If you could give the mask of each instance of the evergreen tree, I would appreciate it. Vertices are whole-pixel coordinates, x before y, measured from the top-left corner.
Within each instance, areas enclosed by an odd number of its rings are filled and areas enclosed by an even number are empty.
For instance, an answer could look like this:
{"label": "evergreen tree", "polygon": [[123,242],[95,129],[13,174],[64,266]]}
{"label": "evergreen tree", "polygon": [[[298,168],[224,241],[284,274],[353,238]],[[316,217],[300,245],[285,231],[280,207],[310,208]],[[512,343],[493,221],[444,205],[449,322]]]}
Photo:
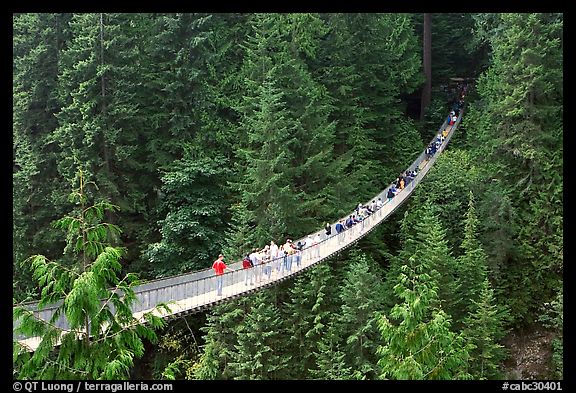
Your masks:
{"label": "evergreen tree", "polygon": [[[490,198],[490,202],[482,206],[481,216],[486,224],[491,225],[503,209],[511,211],[514,215],[512,222],[503,224],[511,231],[512,247],[500,260],[498,268],[508,278],[499,282],[497,293],[504,295],[518,322],[533,320],[537,312],[535,299],[552,299],[563,270],[562,241],[562,190],[563,76],[563,14],[502,14],[477,16],[478,34],[491,49],[490,67],[478,80],[478,94],[482,99],[472,105],[467,117],[470,127],[474,156],[483,163],[484,194],[501,194]],[[495,244],[485,248],[489,255],[499,249]],[[505,244],[505,239],[498,239]]]}
{"label": "evergreen tree", "polygon": [[[396,175],[410,163],[420,149],[421,142],[417,133],[402,134],[415,128],[413,122],[406,117],[405,108],[399,99],[400,95],[412,93],[424,81],[421,73],[421,52],[410,15],[400,14],[329,14],[324,16],[330,29],[325,46],[320,50],[318,78],[326,85],[334,99],[334,118],[337,122],[335,153],[344,166],[348,180],[339,193],[344,201],[353,198],[366,198],[385,187],[387,180]],[[358,196],[351,196],[349,189],[360,189]],[[351,202],[353,207],[357,200]]]}
{"label": "evergreen tree", "polygon": [[405,108],[398,104],[400,94],[413,92],[424,80],[421,70],[421,51],[414,29],[412,16],[405,14],[357,14],[352,16],[358,42],[356,57],[362,85],[360,103],[366,110],[366,126],[376,143],[374,154],[380,161],[379,175],[381,180],[377,183],[377,189],[383,189],[386,184],[385,180],[395,176],[411,162],[420,149],[420,140],[416,133],[410,145],[413,154],[400,154],[396,149],[399,145],[395,140],[405,128],[406,122],[411,123],[406,117]]}
{"label": "evergreen tree", "polygon": [[[420,183],[411,197],[412,201],[416,197],[424,197],[437,207],[437,214],[446,231],[446,239],[452,250],[458,250],[464,239],[465,230],[463,224],[466,219],[466,215],[469,199],[469,192],[473,191],[477,195],[478,184],[481,180],[479,164],[467,149],[452,149],[453,140],[463,137],[459,134],[452,137],[450,144],[450,148],[444,151],[436,161],[433,167],[426,176],[426,181]],[[446,114],[444,110],[442,117]]]}
{"label": "evergreen tree", "polygon": [[315,266],[305,274],[298,277],[289,289],[289,298],[282,308],[283,314],[284,331],[290,332],[286,337],[286,341],[282,348],[293,357],[290,362],[290,373],[292,379],[308,379],[316,363],[315,354],[318,350],[319,341],[325,334],[330,315],[335,309],[335,304],[334,278],[332,274],[332,268],[327,262]]}
{"label": "evergreen tree", "polygon": [[462,243],[463,254],[458,258],[454,298],[454,311],[453,315],[456,325],[461,321],[463,317],[472,311],[472,303],[480,301],[480,293],[485,281],[488,277],[487,268],[487,258],[478,239],[477,229],[479,222],[476,216],[473,193],[470,192],[469,197],[468,210],[466,216],[464,239]]}
{"label": "evergreen tree", "polygon": [[251,308],[238,328],[236,349],[232,356],[233,360],[230,364],[231,372],[234,379],[285,379],[289,372],[291,361],[291,355],[283,354],[283,348],[277,345],[286,333],[283,329],[279,309],[274,305],[274,300],[269,291],[261,291],[251,297]]}
{"label": "evergreen tree", "polygon": [[346,359],[347,354],[341,350],[341,346],[342,338],[332,323],[325,327],[325,332],[318,342],[318,352],[315,353],[316,361],[316,367],[310,370],[311,377],[315,379],[326,380],[341,380],[358,379],[359,373],[352,372],[352,367],[347,364]]}
{"label": "evergreen tree", "polygon": [[463,331],[467,342],[472,345],[470,352],[470,372],[474,379],[497,379],[502,377],[499,371],[500,366],[505,358],[505,349],[499,342],[506,332],[504,325],[507,314],[501,310],[497,304],[494,296],[494,292],[487,278],[485,278],[479,287],[478,300],[471,300],[471,311],[464,323],[465,327]]}
{"label": "evergreen tree", "polygon": [[222,203],[226,193],[222,188],[221,178],[228,176],[225,157],[196,158],[192,148],[188,148],[183,159],[174,162],[162,178],[164,185],[162,189],[164,196],[162,202],[168,212],[165,219],[161,221],[162,242],[149,245],[146,255],[150,262],[149,267],[156,276],[166,276],[209,267],[210,262],[221,252],[223,243],[221,233],[226,227],[224,222],[225,214]]}
{"label": "evergreen tree", "polygon": [[[318,53],[313,63],[314,77],[325,86],[333,100],[330,117],[336,123],[334,141],[334,157],[342,166],[343,173],[342,178],[347,180],[335,183],[335,194],[340,203],[335,206],[334,214],[341,217],[360,200],[364,200],[371,196],[375,191],[366,186],[374,181],[379,173],[379,160],[374,151],[376,144],[370,132],[366,127],[366,111],[360,102],[362,94],[362,76],[358,69],[358,54],[356,50],[360,44],[355,34],[355,27],[351,24],[352,19],[349,14],[328,14],[322,16],[329,30],[321,45],[318,49]],[[354,193],[349,192],[356,189]]]}
{"label": "evergreen tree", "polygon": [[67,200],[69,189],[57,172],[57,149],[51,134],[58,126],[55,115],[59,111],[60,103],[55,93],[58,77],[60,52],[69,38],[67,27],[70,14],[37,14],[25,13],[13,15],[13,189],[12,193],[13,205],[13,251],[15,296],[22,300],[24,293],[35,294],[32,285],[31,272],[25,267],[17,266],[19,262],[38,252],[44,252],[50,259],[57,258],[64,243],[51,228],[49,223],[65,214],[70,205]]}
{"label": "evergreen tree", "polygon": [[203,350],[198,367],[194,371],[194,378],[203,380],[232,379],[237,375],[235,369],[231,364],[235,358],[236,349],[235,346],[238,342],[238,334],[239,326],[246,316],[249,309],[249,298],[244,297],[234,301],[225,303],[214,308],[212,312],[207,318],[207,323],[201,330],[205,332]]}
{"label": "evergreen tree", "polygon": [[455,286],[456,264],[451,254],[447,244],[445,232],[439,220],[436,211],[429,202],[425,202],[420,198],[416,198],[411,203],[411,208],[405,215],[401,227],[403,242],[402,249],[397,256],[392,257],[391,267],[387,273],[384,292],[387,296],[387,303],[389,307],[398,303],[397,291],[393,289],[398,283],[405,261],[412,256],[420,260],[424,260],[431,269],[428,273],[436,286],[438,296],[431,301],[440,301],[443,307],[450,316],[452,312],[452,306],[455,296],[454,290]]}
{"label": "evergreen tree", "polygon": [[378,322],[383,344],[378,348],[379,359],[378,364],[381,368],[380,379],[466,379],[470,377],[468,373],[468,349],[461,334],[457,334],[451,331],[451,318],[438,305],[438,287],[432,276],[426,272],[435,270],[425,258],[418,261],[412,255],[406,264],[401,267],[394,291],[401,301],[393,307],[390,313],[390,319],[382,314]]}
{"label": "evergreen tree", "polygon": [[[484,46],[472,39],[475,28],[475,16],[478,14],[468,13],[433,13],[431,28],[432,38],[431,42],[432,72],[432,82],[434,87],[447,84],[451,78],[477,75],[486,65],[486,58],[483,62]],[[424,15],[420,14],[415,19],[415,29],[419,37],[423,36]]]}
{"label": "evergreen tree", "polygon": [[336,315],[334,323],[335,327],[340,333],[341,341],[341,349],[345,354],[346,364],[350,366],[357,378],[375,379],[380,371],[377,366],[376,350],[380,341],[377,325],[377,317],[376,312],[382,311],[382,284],[379,270],[372,259],[362,254],[351,256],[349,269],[345,275],[340,294],[342,304],[340,312]]}
{"label": "evergreen tree", "polygon": [[235,243],[244,248],[251,244],[260,244],[270,239],[280,239],[286,236],[289,228],[295,228],[298,224],[298,218],[293,213],[297,211],[298,199],[291,181],[294,171],[290,166],[294,155],[285,145],[287,136],[291,127],[285,107],[281,100],[282,95],[274,86],[270,75],[267,80],[257,88],[260,95],[257,99],[261,106],[252,113],[256,118],[244,120],[246,128],[254,131],[249,133],[250,150],[239,151],[242,155],[241,162],[246,163],[244,182],[239,185],[241,192],[241,205],[248,215],[244,220],[237,219],[239,229],[244,226],[248,226],[252,229],[245,235],[241,230],[237,232],[242,235],[242,241]]}
{"label": "evergreen tree", "polygon": [[552,361],[553,369],[552,376],[561,380],[563,377],[563,327],[563,285],[558,289],[556,298],[551,302],[544,303],[544,313],[539,317],[539,321],[543,323],[548,328],[552,329],[556,335],[552,341]]}
{"label": "evergreen tree", "polygon": [[255,14],[251,21],[252,31],[247,39],[245,59],[242,72],[245,77],[243,101],[239,105],[238,110],[242,116],[241,125],[248,134],[247,145],[238,148],[240,161],[238,165],[246,165],[246,171],[238,170],[241,181],[235,182],[234,187],[244,197],[234,220],[238,227],[247,226],[251,227],[250,238],[240,240],[238,245],[242,247],[248,243],[257,244],[288,236],[288,227],[292,232],[290,236],[295,237],[312,232],[331,211],[334,200],[330,182],[339,175],[332,160],[332,145],[334,126],[328,119],[330,111],[329,98],[324,87],[314,81],[303,58],[307,56],[314,56],[319,37],[323,32],[321,21],[313,15]]}
{"label": "evergreen tree", "polygon": [[[117,226],[103,222],[105,210],[116,210],[117,206],[101,200],[88,207],[88,195],[85,189],[89,183],[80,169],[77,180],[80,184],[71,195],[71,200],[77,204],[75,212],[55,222],[55,227],[66,230],[66,245],[65,252],[73,256],[78,264],[68,269],[57,261],[52,261],[41,255],[32,256],[27,260],[31,265],[34,277],[42,290],[42,296],[38,308],[55,303],[64,296],[49,322],[39,319],[23,305],[14,307],[14,320],[20,322],[15,332],[42,339],[39,345],[31,354],[23,343],[13,341],[14,369],[18,379],[68,379],[72,378],[95,379],[113,379],[128,378],[134,357],[141,357],[144,352],[143,338],[155,341],[154,329],[165,325],[163,320],[148,311],[140,321],[133,316],[130,305],[137,299],[132,288],[137,282],[133,273],[120,279],[117,275],[121,268],[120,261],[124,249],[110,245],[118,238],[120,230]],[[62,313],[67,318],[69,330],[64,330],[55,326],[55,322]],[[144,326],[142,322],[146,322],[151,326]]]}
{"label": "evergreen tree", "polygon": [[[139,152],[139,146],[144,143],[145,135],[142,131],[145,127],[141,120],[139,103],[135,100],[138,96],[139,54],[139,31],[145,29],[138,18],[125,14],[74,14],[70,22],[71,39],[61,55],[61,66],[58,81],[58,93],[61,103],[61,110],[57,113],[58,127],[53,134],[53,140],[59,147],[58,171],[67,182],[72,181],[77,163],[81,163],[85,173],[94,177],[99,186],[95,193],[119,206],[124,213],[118,216],[107,213],[107,220],[125,226],[124,239],[129,246],[139,239],[133,223],[148,209],[149,181],[150,175]],[[130,261],[135,256],[130,252],[127,256]]]}

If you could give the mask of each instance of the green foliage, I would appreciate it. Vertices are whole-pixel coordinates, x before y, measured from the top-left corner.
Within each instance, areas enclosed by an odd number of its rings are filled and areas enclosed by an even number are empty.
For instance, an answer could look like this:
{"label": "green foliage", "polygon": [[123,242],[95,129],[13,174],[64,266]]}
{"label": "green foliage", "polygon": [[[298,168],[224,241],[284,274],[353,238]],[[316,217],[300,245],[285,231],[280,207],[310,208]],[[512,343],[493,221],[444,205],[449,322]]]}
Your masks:
{"label": "green foliage", "polygon": [[259,380],[268,379],[274,380],[284,379],[288,376],[292,356],[285,354],[282,347],[277,345],[287,333],[283,328],[279,310],[275,305],[274,299],[268,291],[261,291],[252,297],[250,308],[236,332],[237,341],[230,364],[230,368],[234,379],[255,379]]}
{"label": "green foliage", "polygon": [[421,141],[411,133],[410,121],[405,118],[404,108],[398,97],[402,94],[413,92],[422,82],[420,52],[410,15],[398,14],[327,14],[325,18],[330,29],[318,56],[318,77],[325,85],[334,99],[332,116],[337,123],[335,133],[335,155],[344,167],[346,181],[337,189],[340,200],[348,203],[336,206],[342,214],[349,210],[345,206],[354,207],[359,197],[362,201],[383,188],[387,181],[405,167],[406,160],[411,159],[403,154],[416,152]]}
{"label": "green foliage", "polygon": [[175,162],[162,178],[164,184],[162,190],[164,195],[162,202],[164,209],[168,212],[165,219],[160,222],[161,226],[162,241],[149,245],[146,255],[150,262],[149,268],[155,276],[166,276],[209,267],[214,255],[218,255],[222,249],[223,240],[221,234],[225,225],[225,214],[222,202],[226,194],[219,179],[228,175],[225,157],[195,158],[188,148],[183,159]]}
{"label": "green foliage", "polygon": [[539,319],[547,328],[551,329],[556,333],[556,337],[552,340],[552,348],[553,352],[552,357],[553,377],[559,379],[563,378],[563,327],[563,287],[560,287],[556,297],[553,301],[544,303],[544,312],[540,315]]}
{"label": "green foliage", "polygon": [[[130,306],[136,299],[133,288],[138,282],[134,274],[130,274],[121,279],[118,276],[123,249],[109,245],[109,241],[120,229],[112,225],[101,223],[106,209],[114,206],[105,201],[86,207],[87,200],[83,173],[79,171],[79,187],[71,194],[71,198],[80,207],[76,212],[57,221],[56,226],[66,229],[67,246],[77,259],[77,265],[70,269],[41,255],[32,256],[25,262],[30,262],[33,275],[42,290],[42,297],[37,307],[52,305],[57,308],[49,321],[40,320],[32,311],[23,306],[15,305],[13,321],[19,321],[14,331],[30,337],[39,337],[40,343],[31,356],[25,343],[13,341],[13,367],[17,379],[115,379],[128,378],[134,357],[142,357],[144,350],[142,339],[156,340],[154,329],[164,324],[162,319],[149,313],[144,316],[150,327],[144,325],[132,315]],[[55,323],[62,313],[69,323],[67,331],[57,327]],[[63,302],[55,303],[61,297]]]}
{"label": "green foliage", "polygon": [[308,272],[298,277],[289,290],[288,300],[282,307],[283,330],[290,333],[284,336],[286,341],[282,346],[285,352],[292,354],[293,358],[290,363],[290,376],[294,379],[308,379],[315,368],[315,354],[318,350],[319,343],[326,331],[330,316],[335,310],[337,293],[334,289],[335,280],[332,266],[327,263],[323,263],[315,266]]}
{"label": "green foliage", "polygon": [[496,300],[494,296],[494,292],[487,278],[484,279],[479,286],[478,300],[471,299],[470,313],[464,322],[465,326],[463,330],[466,340],[471,345],[470,356],[470,372],[475,379],[498,379],[502,378],[499,368],[506,356],[505,349],[499,342],[507,332],[503,325],[509,317],[506,310],[496,304]]}
{"label": "green foliage", "polygon": [[394,290],[401,302],[395,305],[390,312],[390,319],[384,315],[379,316],[378,325],[382,339],[382,345],[378,347],[379,363],[381,369],[380,378],[385,379],[468,379],[468,349],[461,334],[450,331],[451,319],[438,305],[438,287],[433,277],[426,272],[433,271],[432,265],[424,259],[417,261],[413,255],[406,264],[401,267]]}
{"label": "green foliage", "polygon": [[352,371],[352,367],[348,366],[346,360],[347,354],[341,350],[341,346],[342,338],[335,327],[330,323],[325,329],[325,332],[318,343],[318,351],[315,355],[316,359],[316,367],[310,370],[311,377],[315,379],[326,380],[341,380],[358,379],[359,376]]}
{"label": "green foliage", "polygon": [[[242,197],[234,222],[237,227],[248,225],[250,238],[233,240],[238,247],[245,248],[247,244],[260,244],[272,239],[281,239],[287,236],[296,237],[313,231],[330,213],[334,202],[333,189],[329,186],[339,174],[338,164],[331,161],[334,132],[334,123],[328,118],[331,111],[330,100],[325,88],[314,80],[295,42],[306,41],[304,54],[313,55],[316,43],[324,32],[322,25],[316,15],[268,14],[255,14],[251,19],[252,30],[246,40],[244,62],[241,72],[244,77],[242,101],[238,105],[237,109],[241,115],[240,126],[247,135],[246,143],[237,147],[239,180],[231,184]],[[298,27],[307,19],[308,26],[314,27],[304,35]]]}
{"label": "green foliage", "polygon": [[238,333],[239,326],[246,316],[248,309],[248,298],[244,297],[238,300],[222,304],[214,308],[212,312],[207,318],[207,322],[205,327],[200,329],[205,332],[203,350],[198,367],[194,371],[193,378],[202,380],[229,379],[234,378],[235,374],[231,364],[234,360],[234,355],[236,351],[235,345],[238,343]]}
{"label": "green foliage", "polygon": [[487,257],[478,239],[478,234],[477,229],[479,225],[479,221],[476,215],[473,193],[470,191],[464,231],[464,239],[461,245],[463,253],[457,260],[454,291],[454,306],[453,316],[457,326],[463,317],[472,311],[472,303],[480,301],[480,293],[485,281],[488,277],[487,268]]}
{"label": "green foliage", "polygon": [[[456,250],[463,241],[465,213],[468,205],[469,192],[475,190],[480,179],[478,164],[465,149],[453,149],[452,146],[441,154],[426,177],[426,181],[419,184],[412,197],[424,197],[436,207],[438,216],[446,231],[446,238],[451,249]],[[457,133],[450,142],[461,137]]]}
{"label": "green foliage", "polygon": [[[454,356],[467,359],[457,332],[464,326],[470,349],[472,377],[497,379],[501,335],[509,326],[506,308],[516,326],[540,319],[554,329],[561,327],[563,254],[563,14],[434,14],[432,18],[433,78],[437,93],[424,122],[417,125],[407,117],[407,105],[422,87],[420,14],[257,14],[149,13],[13,14],[13,285],[15,302],[38,297],[42,306],[64,300],[55,316],[69,314],[77,330],[66,335],[36,319],[24,308],[14,307],[22,331],[45,338],[38,351],[28,354],[15,343],[15,374],[33,378],[126,378],[133,359],[142,353],[138,338],[155,338],[146,327],[130,328],[133,275],[118,279],[120,271],[136,271],[147,277],[159,277],[206,267],[221,250],[235,260],[245,251],[273,240],[299,237],[346,213],[386,186],[416,155],[436,131],[447,109],[442,86],[450,76],[471,76],[484,70],[470,94],[461,130],[410,199],[404,219],[386,223],[360,244],[365,257],[351,256],[350,270],[343,274],[338,260],[328,274],[326,264],[273,294],[274,300],[243,300],[221,308],[210,318],[202,356],[183,350],[184,339],[167,334],[157,359],[154,377],[218,379],[281,377],[330,379],[466,377]],[[396,292],[411,257],[426,265],[430,276],[420,323],[409,327],[388,311],[419,309],[416,300]],[[384,370],[376,365],[373,310],[387,314]],[[412,358],[402,351],[401,336],[410,331],[417,342],[422,332],[436,332],[431,344]],[[77,169],[101,186],[80,191],[85,208],[68,199],[68,184],[77,184]],[[267,371],[264,361],[255,373],[240,364],[251,357],[271,358],[281,368]],[[247,340],[247,333],[278,324],[281,316],[283,335]],[[448,338],[455,338],[453,350],[434,369],[431,348],[446,350]],[[383,284],[370,258],[390,264]],[[562,332],[554,343],[557,370],[561,370]],[[476,196],[475,206],[467,209],[469,192]],[[147,318],[150,327],[160,327],[161,319]],[[541,316],[541,303],[554,305]],[[89,329],[93,338],[77,341]],[[51,348],[57,340],[63,341],[57,352]],[[407,359],[395,367],[393,359]]]}
{"label": "green foliage", "polygon": [[[377,366],[376,349],[379,341],[376,323],[376,312],[382,310],[382,284],[377,266],[371,258],[361,254],[355,254],[347,261],[349,265],[339,292],[341,305],[339,311],[332,314],[332,322],[327,324],[326,333],[319,337],[318,348],[315,355],[316,359],[316,369],[311,370],[313,377],[323,379],[343,378],[364,379],[374,379],[379,372]],[[327,360],[334,355],[335,364],[330,365]]]}
{"label": "green foliage", "polygon": [[169,380],[184,379],[191,379],[195,371],[199,365],[199,358],[200,354],[194,333],[191,329],[185,316],[178,321],[184,321],[186,327],[184,328],[181,323],[172,323],[167,330],[159,334],[158,342],[157,346],[158,350],[154,352],[153,371],[153,379],[165,379]]}
{"label": "green foliage", "polygon": [[437,288],[438,295],[433,301],[440,301],[444,309],[451,315],[454,296],[454,288],[456,273],[456,262],[452,256],[446,240],[446,235],[435,208],[429,203],[417,198],[412,201],[411,208],[405,214],[401,227],[402,249],[397,256],[394,256],[384,284],[385,302],[389,307],[399,302],[395,288],[406,260],[413,257],[420,261],[425,261],[430,268],[429,275]]}
{"label": "green foliage", "polygon": [[24,300],[25,294],[35,294],[29,269],[18,266],[19,262],[41,251],[45,252],[49,258],[57,258],[63,244],[51,228],[50,223],[55,219],[62,216],[69,207],[66,198],[69,190],[57,173],[57,150],[51,140],[51,135],[57,126],[55,115],[59,110],[60,104],[55,93],[58,76],[59,51],[68,40],[67,25],[71,14],[34,14],[24,13],[13,15],[13,189],[12,193],[13,207],[13,258],[14,268],[13,281],[17,283],[14,289],[16,298]]}
{"label": "green foliage", "polygon": [[[489,69],[479,78],[477,89],[481,100],[473,103],[467,121],[473,156],[482,164],[482,181],[479,192],[487,197],[479,207],[479,215],[483,217],[483,231],[489,241],[486,250],[490,257],[495,254],[495,273],[506,277],[495,289],[498,296],[504,296],[514,313],[516,323],[534,321],[537,313],[535,299],[552,299],[561,279],[563,266],[562,245],[562,174],[563,54],[563,14],[497,14],[477,16],[478,36],[491,48],[491,61]],[[498,217],[499,230],[494,232],[495,221]]]}
{"label": "green foliage", "polygon": [[[432,82],[436,85],[448,83],[449,78],[472,76],[481,71],[479,67],[483,65],[483,47],[479,45],[471,45],[472,37],[475,27],[475,14],[469,13],[433,13],[431,17],[432,47]],[[420,41],[422,36],[423,14],[419,14],[415,16],[415,25]]]}

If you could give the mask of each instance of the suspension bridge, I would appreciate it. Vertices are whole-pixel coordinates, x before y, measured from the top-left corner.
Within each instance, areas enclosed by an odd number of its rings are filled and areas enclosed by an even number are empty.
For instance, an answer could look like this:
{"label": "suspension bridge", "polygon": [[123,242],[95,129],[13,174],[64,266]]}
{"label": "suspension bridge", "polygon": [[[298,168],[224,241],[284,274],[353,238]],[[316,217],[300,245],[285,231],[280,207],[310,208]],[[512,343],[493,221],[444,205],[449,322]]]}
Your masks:
{"label": "suspension bridge", "polygon": [[[418,170],[416,177],[392,199],[362,221],[341,233],[337,234],[334,227],[338,220],[331,224],[333,236],[326,236],[324,229],[309,235],[313,238],[319,233],[322,241],[313,246],[306,244],[306,248],[287,258],[292,258],[291,270],[283,270],[275,269],[281,261],[273,260],[251,269],[262,269],[255,276],[260,279],[251,285],[245,283],[245,272],[240,261],[227,265],[232,270],[222,275],[223,285],[222,295],[217,295],[217,278],[211,268],[155,280],[133,287],[137,299],[132,305],[133,316],[140,322],[145,323],[144,314],[151,312],[165,318],[174,318],[191,313],[205,310],[227,301],[243,296],[292,278],[351,246],[367,235],[396,211],[410,196],[416,187],[425,177],[447,145],[460,124],[464,110],[462,109],[455,123],[434,155],[430,157],[423,151],[406,170]],[[34,317],[49,322],[66,333],[70,330],[63,312],[52,322],[56,311],[64,303],[60,301],[52,305],[38,309],[38,302],[31,302],[20,305],[33,312]],[[35,351],[42,341],[42,337],[27,337],[18,332],[19,320],[13,320],[13,341],[17,341],[29,351]],[[392,184],[369,200],[381,199],[387,202],[387,193]],[[162,303],[168,304],[170,311],[155,308]],[[449,124],[445,120],[438,132],[444,131]],[[272,268],[272,274],[264,274],[264,268]],[[295,241],[305,241],[308,235]]]}

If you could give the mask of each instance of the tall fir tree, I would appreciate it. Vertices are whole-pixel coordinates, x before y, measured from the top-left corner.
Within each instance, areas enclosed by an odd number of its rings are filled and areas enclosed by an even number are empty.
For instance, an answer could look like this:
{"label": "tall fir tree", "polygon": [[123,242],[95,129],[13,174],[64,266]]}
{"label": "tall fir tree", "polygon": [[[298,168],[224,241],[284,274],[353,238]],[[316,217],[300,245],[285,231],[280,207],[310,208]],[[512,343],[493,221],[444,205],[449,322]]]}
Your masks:
{"label": "tall fir tree", "polygon": [[[437,214],[446,231],[446,238],[451,249],[458,250],[463,241],[465,232],[463,224],[465,221],[470,191],[476,191],[481,180],[480,168],[471,153],[466,149],[455,149],[451,148],[445,151],[437,159],[434,166],[426,176],[426,181],[420,183],[411,198],[424,196],[437,208]],[[463,137],[459,134],[452,137],[450,144],[456,139]]]}
{"label": "tall fir tree", "polygon": [[479,223],[476,213],[473,194],[470,190],[469,197],[468,210],[466,214],[465,229],[464,239],[461,246],[463,253],[457,260],[457,271],[455,279],[455,287],[453,313],[452,315],[457,326],[468,313],[472,312],[472,303],[480,301],[480,293],[484,285],[484,281],[488,278],[487,261],[487,257],[478,239],[478,232],[477,230]]}
{"label": "tall fir tree", "polygon": [[293,354],[290,363],[290,376],[294,379],[309,379],[311,372],[315,369],[316,361],[315,355],[319,350],[318,344],[326,332],[330,314],[335,311],[336,303],[334,299],[337,294],[334,289],[335,283],[332,268],[328,262],[314,266],[308,273],[298,277],[288,290],[289,294],[288,299],[282,308],[283,329],[290,334],[285,335],[286,341],[282,346],[286,353]]}
{"label": "tall fir tree", "polygon": [[129,246],[128,261],[135,258],[133,243],[142,242],[136,226],[142,222],[150,206],[148,198],[152,193],[150,178],[155,178],[138,148],[145,143],[147,126],[141,119],[141,108],[137,100],[139,96],[139,79],[141,56],[140,32],[146,30],[146,20],[135,14],[95,14],[74,14],[70,22],[71,39],[61,55],[61,66],[58,82],[58,92],[62,107],[57,114],[59,126],[53,134],[53,142],[57,143],[60,150],[58,170],[64,179],[71,181],[78,162],[82,163],[84,172],[94,177],[99,186],[96,193],[118,205],[124,212],[119,216],[108,214],[107,220],[125,226],[124,239]]}
{"label": "tall fir tree", "polygon": [[290,372],[293,355],[286,353],[283,347],[277,345],[287,333],[283,328],[279,310],[276,306],[273,291],[264,290],[251,297],[251,307],[237,330],[237,339],[236,350],[232,355],[233,360],[230,364],[231,371],[234,379],[246,379],[269,380],[286,379]]}
{"label": "tall fir tree", "polygon": [[18,263],[39,252],[43,252],[50,258],[57,258],[64,243],[51,228],[49,223],[65,214],[70,205],[67,199],[69,189],[57,171],[58,149],[51,136],[58,125],[55,115],[60,110],[60,103],[56,93],[58,80],[60,53],[69,38],[67,26],[71,15],[47,13],[39,14],[24,13],[13,15],[13,216],[13,248],[15,295],[21,299],[28,294],[36,297],[36,292],[32,286],[31,273],[25,268],[19,267]]}
{"label": "tall fir tree", "polygon": [[382,343],[378,350],[381,379],[468,379],[470,376],[468,372],[469,350],[462,335],[451,331],[451,319],[439,305],[437,281],[428,273],[435,270],[424,255],[419,261],[412,255],[401,268],[394,291],[401,301],[392,308],[388,317],[383,315],[379,318],[378,325],[381,333]]}
{"label": "tall fir tree", "polygon": [[246,317],[249,310],[250,298],[243,297],[235,301],[222,304],[214,308],[207,318],[207,325],[200,329],[205,332],[204,343],[198,367],[194,371],[194,378],[205,380],[233,379],[236,374],[235,368],[231,364],[235,358],[236,350],[235,346],[238,342],[238,332],[239,326]]}
{"label": "tall fir tree", "polygon": [[[500,254],[498,268],[508,277],[495,288],[499,297],[503,296],[515,313],[517,323],[533,321],[538,311],[536,299],[552,299],[563,270],[562,241],[562,195],[563,75],[563,15],[552,13],[477,15],[477,36],[491,48],[490,66],[478,81],[477,90],[481,99],[473,103],[467,117],[475,157],[483,162],[483,194],[490,196],[490,202],[482,205],[483,228],[493,242],[486,249],[489,255]],[[505,224],[509,232],[509,239],[493,239],[490,228],[504,209],[511,212],[511,224]]]}
{"label": "tall fir tree", "polygon": [[341,345],[342,339],[336,327],[330,322],[326,327],[325,332],[320,339],[318,343],[318,352],[315,353],[316,363],[315,367],[309,371],[312,379],[327,380],[343,380],[358,379],[359,373],[354,372],[345,359],[347,355],[342,349]]}
{"label": "tall fir tree", "polygon": [[[122,278],[117,276],[121,268],[120,261],[124,250],[111,244],[117,241],[120,230],[117,226],[103,221],[106,210],[114,210],[118,207],[103,200],[88,206],[90,197],[86,190],[90,184],[80,169],[77,178],[78,186],[69,197],[77,206],[73,213],[55,222],[54,226],[66,230],[66,244],[65,252],[73,257],[77,264],[69,268],[42,255],[35,255],[26,260],[31,263],[34,277],[42,290],[42,296],[38,308],[59,303],[49,322],[42,320],[24,306],[17,305],[13,310],[14,320],[20,322],[15,332],[31,337],[40,337],[38,348],[32,349],[17,341],[13,343],[13,367],[17,379],[125,379],[129,377],[134,358],[142,356],[144,352],[143,339],[156,340],[154,329],[164,326],[165,322],[151,312],[146,312],[140,320],[134,317],[130,306],[137,299],[132,287],[137,284],[136,275],[132,273]],[[68,329],[64,330],[54,325],[61,314],[68,320]],[[159,304],[156,308],[166,309],[165,305]]]}
{"label": "tall fir tree", "polygon": [[380,339],[377,324],[377,312],[382,312],[382,288],[381,273],[377,266],[372,259],[365,255],[357,253],[352,255],[349,261],[349,268],[345,275],[340,291],[341,307],[334,319],[334,327],[339,332],[341,339],[341,350],[345,353],[344,357],[346,364],[350,366],[356,378],[369,379],[376,379],[380,372],[377,365],[378,359],[376,353]]}
{"label": "tall fir tree", "polygon": [[456,272],[456,264],[448,246],[444,229],[433,206],[422,198],[417,198],[411,201],[410,209],[406,212],[401,225],[402,238],[403,242],[402,248],[397,256],[392,257],[392,261],[385,283],[386,304],[390,307],[398,302],[397,292],[393,289],[398,283],[399,277],[406,260],[412,256],[418,260],[424,260],[431,269],[428,273],[437,287],[437,296],[433,301],[439,301],[446,312],[451,316],[454,295]]}
{"label": "tall fir tree", "polygon": [[500,342],[506,333],[504,325],[508,317],[507,313],[504,309],[497,305],[493,290],[489,281],[486,277],[478,287],[480,291],[476,300],[471,300],[470,313],[465,319],[463,332],[468,343],[471,344],[470,355],[470,372],[474,379],[498,379],[502,377],[500,370],[500,366],[506,357],[506,352],[504,347]]}
{"label": "tall fir tree", "polygon": [[246,165],[246,171],[238,170],[241,180],[234,183],[235,190],[244,195],[234,220],[238,229],[248,225],[250,238],[236,241],[240,247],[245,247],[246,243],[257,244],[268,242],[270,238],[278,240],[287,236],[296,237],[312,232],[329,213],[334,201],[331,183],[338,175],[337,164],[332,161],[332,147],[334,124],[328,120],[330,109],[326,88],[313,80],[304,58],[308,56],[314,56],[323,27],[321,21],[315,15],[255,14],[251,21],[252,31],[247,39],[245,59],[242,72],[245,77],[243,101],[237,106],[241,116],[241,126],[249,136],[246,145],[238,148],[239,161],[238,166]]}

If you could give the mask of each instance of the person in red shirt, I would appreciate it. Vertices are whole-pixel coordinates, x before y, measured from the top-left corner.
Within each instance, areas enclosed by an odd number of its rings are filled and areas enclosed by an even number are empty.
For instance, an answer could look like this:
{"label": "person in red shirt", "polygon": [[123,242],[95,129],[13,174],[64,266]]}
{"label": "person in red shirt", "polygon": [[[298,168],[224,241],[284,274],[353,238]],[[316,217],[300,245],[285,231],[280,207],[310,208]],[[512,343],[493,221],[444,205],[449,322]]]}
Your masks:
{"label": "person in red shirt", "polygon": [[253,266],[248,253],[243,260],[242,262],[242,266],[244,270],[245,285],[247,286],[248,285],[248,281],[250,281],[250,285],[254,285],[253,282],[253,272],[251,269]]}
{"label": "person in red shirt", "polygon": [[223,256],[224,255],[220,254],[217,260],[215,260],[212,266],[216,274],[217,284],[217,295],[220,296],[222,295],[223,277],[224,271],[225,269],[229,269],[223,260]]}

